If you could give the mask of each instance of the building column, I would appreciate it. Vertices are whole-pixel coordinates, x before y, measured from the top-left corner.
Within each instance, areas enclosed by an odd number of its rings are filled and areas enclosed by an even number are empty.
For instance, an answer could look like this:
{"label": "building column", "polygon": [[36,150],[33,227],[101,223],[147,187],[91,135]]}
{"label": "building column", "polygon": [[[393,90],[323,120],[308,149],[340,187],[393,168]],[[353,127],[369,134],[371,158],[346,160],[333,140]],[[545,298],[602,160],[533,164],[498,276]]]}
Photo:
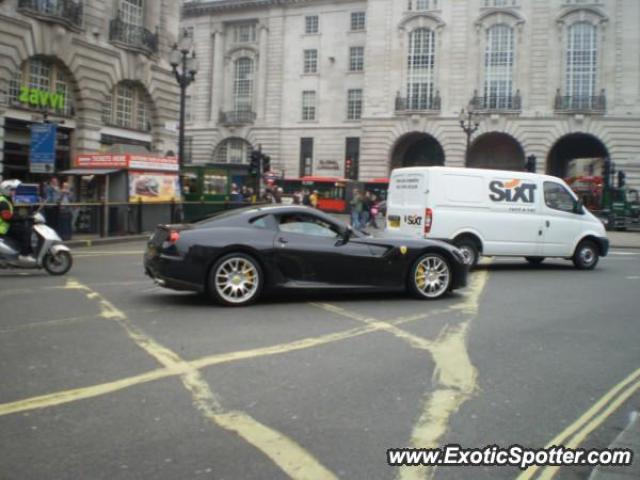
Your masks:
{"label": "building column", "polygon": [[224,41],[222,29],[213,31],[212,38],[214,45],[213,52],[213,66],[210,101],[211,101],[210,120],[211,121],[217,124],[220,110],[224,108],[223,104],[224,88],[224,51],[223,47]]}
{"label": "building column", "polygon": [[265,118],[266,92],[267,70],[267,56],[268,28],[264,25],[259,25],[259,46],[258,69],[256,99],[256,114],[258,121],[262,122]]}

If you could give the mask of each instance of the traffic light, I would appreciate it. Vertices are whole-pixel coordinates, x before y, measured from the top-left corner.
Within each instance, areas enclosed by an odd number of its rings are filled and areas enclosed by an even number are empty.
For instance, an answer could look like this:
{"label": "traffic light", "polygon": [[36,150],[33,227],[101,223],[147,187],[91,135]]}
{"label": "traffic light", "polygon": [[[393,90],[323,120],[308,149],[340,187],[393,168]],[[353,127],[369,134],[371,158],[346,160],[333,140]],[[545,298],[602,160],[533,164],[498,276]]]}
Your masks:
{"label": "traffic light", "polygon": [[257,150],[254,150],[251,152],[250,159],[249,174],[253,176],[258,175],[259,175],[260,171],[261,152]]}
{"label": "traffic light", "polygon": [[263,172],[267,172],[271,171],[270,156],[266,155],[263,155],[262,160]]}
{"label": "traffic light", "polygon": [[603,170],[602,175],[604,179],[604,183],[606,187],[610,187],[611,166],[611,162],[609,158],[605,158],[603,164]]}
{"label": "traffic light", "polygon": [[535,155],[529,155],[526,162],[525,169],[528,172],[535,173],[536,171],[536,160],[537,160]]}
{"label": "traffic light", "polygon": [[618,188],[622,188],[625,186],[626,182],[626,174],[623,170],[619,170],[618,173]]}

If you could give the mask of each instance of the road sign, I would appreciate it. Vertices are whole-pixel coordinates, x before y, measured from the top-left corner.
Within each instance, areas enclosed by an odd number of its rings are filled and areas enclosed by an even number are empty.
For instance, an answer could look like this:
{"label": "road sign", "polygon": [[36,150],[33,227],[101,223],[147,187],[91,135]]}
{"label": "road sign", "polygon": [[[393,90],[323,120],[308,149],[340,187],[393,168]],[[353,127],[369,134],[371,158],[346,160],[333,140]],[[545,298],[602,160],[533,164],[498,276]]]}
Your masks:
{"label": "road sign", "polygon": [[51,123],[43,123],[39,124],[32,124],[31,129],[30,160],[30,172],[35,173],[53,173],[55,169],[56,124]]}

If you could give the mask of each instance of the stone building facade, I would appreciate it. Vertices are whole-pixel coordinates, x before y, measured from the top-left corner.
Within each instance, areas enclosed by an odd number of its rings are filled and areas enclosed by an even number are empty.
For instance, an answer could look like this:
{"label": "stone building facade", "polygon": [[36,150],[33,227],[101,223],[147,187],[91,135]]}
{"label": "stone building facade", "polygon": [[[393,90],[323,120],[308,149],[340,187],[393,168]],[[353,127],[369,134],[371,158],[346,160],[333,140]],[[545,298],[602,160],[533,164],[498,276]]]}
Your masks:
{"label": "stone building facade", "polygon": [[170,0],[7,0],[0,3],[0,128],[0,172],[6,177],[16,177],[34,181],[40,178],[29,171],[30,127],[45,120],[57,123],[56,171],[68,169],[75,153],[106,150],[116,144],[135,145],[160,154],[176,150],[175,122],[178,117],[178,88],[168,61],[169,53],[178,36],[180,3]]}
{"label": "stone building facade", "polygon": [[[312,175],[370,179],[387,176],[394,166],[439,164],[523,170],[528,156],[535,155],[537,171],[566,176],[576,173],[593,173],[594,162],[579,160],[609,157],[627,173],[627,183],[640,184],[640,1],[631,0],[193,0],[183,6],[182,25],[193,32],[201,68],[190,93],[188,134],[194,162],[245,162],[250,149],[259,145],[272,157],[272,163],[288,177]],[[467,137],[460,124],[460,111],[473,109],[479,124],[467,147]]]}

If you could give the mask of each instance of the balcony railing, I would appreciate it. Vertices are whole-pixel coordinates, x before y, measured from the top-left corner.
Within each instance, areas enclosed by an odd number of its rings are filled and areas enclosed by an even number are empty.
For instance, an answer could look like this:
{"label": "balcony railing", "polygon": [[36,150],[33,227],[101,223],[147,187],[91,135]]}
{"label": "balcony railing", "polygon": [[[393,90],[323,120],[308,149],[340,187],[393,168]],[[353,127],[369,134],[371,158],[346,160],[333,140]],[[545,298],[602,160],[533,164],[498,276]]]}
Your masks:
{"label": "balcony railing", "polygon": [[441,99],[438,91],[434,96],[412,96],[404,97],[397,95],[395,101],[395,111],[398,113],[427,112],[439,112],[441,109]]}
{"label": "balcony railing", "polygon": [[123,21],[119,18],[115,18],[110,21],[109,35],[110,41],[120,43],[127,47],[149,53],[156,53],[158,50],[158,35],[141,26],[130,24]]}
{"label": "balcony railing", "polygon": [[252,111],[246,110],[236,111],[220,112],[219,119],[219,123],[226,126],[237,126],[242,125],[251,124],[255,121],[256,117],[256,113]]}
{"label": "balcony railing", "polygon": [[561,96],[558,90],[554,102],[554,109],[556,112],[571,113],[605,113],[606,109],[606,97],[603,89],[600,95],[592,96]]}
{"label": "balcony railing", "polygon": [[521,111],[521,97],[518,91],[515,95],[487,96],[473,96],[470,103],[474,111],[497,112],[517,112]]}
{"label": "balcony railing", "polygon": [[83,2],[71,0],[19,0],[17,9],[23,13],[35,16],[44,20],[48,20],[74,27],[81,27],[83,14]]}

